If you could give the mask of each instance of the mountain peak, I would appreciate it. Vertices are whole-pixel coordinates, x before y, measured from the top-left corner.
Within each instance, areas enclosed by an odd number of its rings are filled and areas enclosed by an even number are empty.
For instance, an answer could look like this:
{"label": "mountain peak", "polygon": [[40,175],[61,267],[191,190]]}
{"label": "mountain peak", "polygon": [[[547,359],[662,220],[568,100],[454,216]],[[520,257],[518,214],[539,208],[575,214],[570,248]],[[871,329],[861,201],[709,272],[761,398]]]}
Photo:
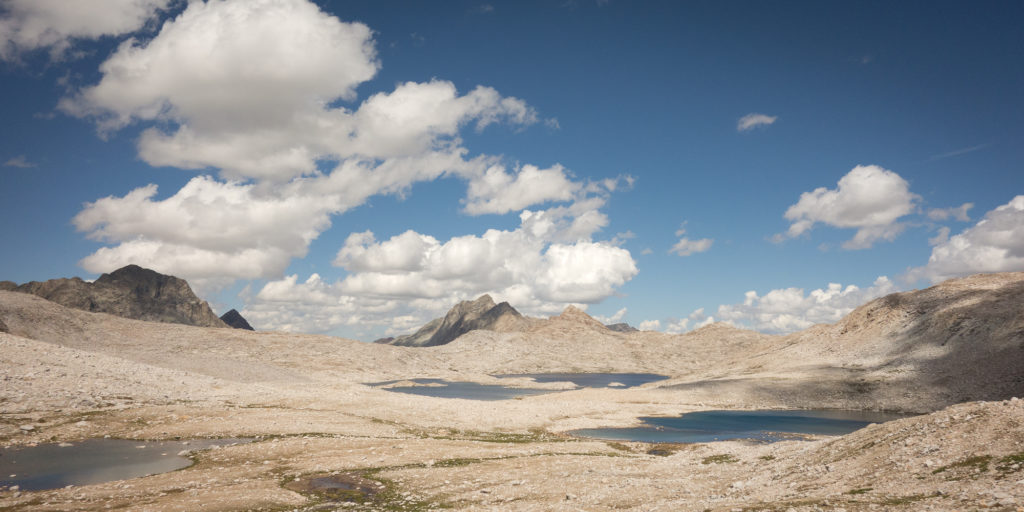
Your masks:
{"label": "mountain peak", "polygon": [[496,305],[490,295],[485,294],[474,300],[460,302],[450,309],[444,317],[432,320],[411,335],[401,336],[390,340],[382,339],[376,342],[404,346],[435,346],[449,343],[463,334],[478,329],[506,332],[521,331],[529,327],[530,321],[524,317],[506,301]]}
{"label": "mountain peak", "polygon": [[128,265],[106,274],[102,274],[95,282],[90,283],[78,278],[55,279],[43,282],[30,282],[11,289],[18,292],[32,294],[68,307],[93,312],[106,313],[132,319],[184,324],[205,327],[227,327],[214,313],[207,303],[196,296],[185,280],[135,265]]}
{"label": "mountain peak", "polygon": [[222,321],[232,328],[248,330],[255,330],[237,310],[232,309],[220,317],[221,322]]}

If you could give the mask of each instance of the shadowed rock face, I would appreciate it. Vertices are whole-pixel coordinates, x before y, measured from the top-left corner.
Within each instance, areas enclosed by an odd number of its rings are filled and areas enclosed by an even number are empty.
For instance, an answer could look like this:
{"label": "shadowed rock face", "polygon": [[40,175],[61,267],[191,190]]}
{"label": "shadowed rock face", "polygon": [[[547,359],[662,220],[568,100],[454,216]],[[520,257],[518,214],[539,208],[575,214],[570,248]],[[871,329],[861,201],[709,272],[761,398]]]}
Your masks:
{"label": "shadowed rock face", "polygon": [[220,317],[221,322],[222,321],[232,328],[248,330],[254,331],[254,329],[237,310],[232,309]]}
{"label": "shadowed rock face", "polygon": [[0,289],[32,294],[68,307],[93,312],[106,313],[133,319],[182,324],[205,327],[228,327],[213,312],[207,303],[194,294],[186,281],[134,265],[129,265],[110,273],[101,275],[93,284],[78,278],[63,278],[40,282],[31,282],[18,286],[6,281],[0,284]]}
{"label": "shadowed rock face", "polygon": [[524,331],[531,325],[531,321],[523,316],[505,301],[496,305],[491,297],[486,294],[473,301],[463,301],[454,306],[444,317],[433,320],[411,335],[378,339],[376,343],[389,344],[401,346],[416,346],[421,347],[443,345],[470,331],[479,329],[503,332],[517,332]]}
{"label": "shadowed rock face", "polygon": [[606,325],[606,327],[612,331],[625,333],[632,332],[636,332],[639,330],[626,323],[617,323]]}

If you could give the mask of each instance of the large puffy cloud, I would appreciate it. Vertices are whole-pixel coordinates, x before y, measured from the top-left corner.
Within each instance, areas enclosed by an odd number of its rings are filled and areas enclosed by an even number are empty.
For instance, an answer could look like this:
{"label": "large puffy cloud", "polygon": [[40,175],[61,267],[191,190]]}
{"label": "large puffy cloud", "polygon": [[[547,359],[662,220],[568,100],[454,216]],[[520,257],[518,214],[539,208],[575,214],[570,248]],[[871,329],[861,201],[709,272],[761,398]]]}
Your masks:
{"label": "large puffy cloud", "polygon": [[882,275],[869,288],[860,288],[854,285],[843,286],[836,283],[830,283],[827,287],[806,293],[800,288],[774,289],[761,296],[755,291],[748,291],[742,303],[718,306],[717,314],[718,319],[739,326],[772,333],[785,333],[807,328],[818,323],[834,323],[857,307],[870,300],[897,291],[893,281]]}
{"label": "large puffy cloud", "polygon": [[938,237],[927,264],[910,270],[906,276],[910,280],[928,279],[934,282],[975,273],[988,272],[1024,271],[1024,195],[1020,195],[989,212],[977,224],[950,238]]}
{"label": "large puffy cloud", "polygon": [[857,228],[854,237],[843,244],[845,249],[862,249],[871,247],[878,240],[894,240],[906,227],[897,220],[915,211],[919,196],[910,192],[908,183],[895,172],[873,165],[856,167],[840,179],[836,189],[820,188],[801,194],[799,201],[786,210],[784,217],[792,222],[786,233],[774,236],[776,241],[799,236],[809,231],[818,222],[840,228]]}
{"label": "large puffy cloud", "polygon": [[[433,315],[439,315],[456,302],[489,293],[498,301],[507,300],[526,314],[552,314],[571,304],[584,305],[602,301],[637,273],[635,262],[628,251],[607,242],[595,242],[588,238],[594,231],[577,233],[586,236],[571,243],[557,241],[576,220],[564,217],[576,215],[584,217],[590,212],[581,207],[567,207],[559,211],[522,212],[520,227],[514,230],[487,230],[484,234],[455,237],[443,242],[431,236],[408,231],[379,242],[372,232],[352,233],[338,252],[334,263],[348,271],[348,276],[331,284],[325,284],[318,275],[301,283],[296,275],[268,283],[246,308],[247,318],[264,328],[303,330],[327,330],[347,325],[386,326],[394,333],[417,326]],[[286,312],[273,305],[286,300],[289,304]],[[601,202],[584,202],[591,207],[599,207]],[[405,319],[397,326],[391,322],[394,318]]]}
{"label": "large puffy cloud", "polygon": [[122,197],[107,197],[88,204],[73,220],[74,225],[93,239],[120,244],[114,247],[103,248],[82,260],[83,267],[92,272],[105,272],[132,262],[163,272],[195,279],[256,278],[281,274],[292,258],[304,256],[310,242],[330,225],[329,213],[338,207],[329,197],[306,197],[299,195],[274,195],[261,193],[257,186],[218,182],[208,177],[196,177],[174,195],[162,200],[154,200],[158,187],[151,185],[134,190]]}
{"label": "large puffy cloud", "polygon": [[40,49],[48,49],[52,59],[60,59],[66,55],[75,39],[95,39],[105,36],[114,36],[130,33],[140,29],[158,10],[167,6],[170,0],[93,0],[88,2],[60,0],[4,0],[0,5],[4,15],[0,20],[0,60],[16,60],[22,53]]}
{"label": "large puffy cloud", "polygon": [[191,3],[181,15],[165,24],[157,36],[144,44],[129,39],[101,66],[102,80],[60,103],[65,113],[98,118],[101,129],[112,130],[137,120],[172,122],[173,132],[149,127],[139,139],[139,154],[150,165],[198,169],[215,166],[228,178],[286,181],[296,176],[316,173],[318,161],[352,158],[371,160],[416,155],[436,149],[439,138],[454,136],[462,125],[474,119],[479,129],[501,120],[522,124],[536,122],[536,112],[519,99],[503,97],[492,88],[480,87],[460,96],[451,82],[403,83],[391,92],[374,94],[354,110],[331,106],[335,100],[355,100],[355,87],[373,77],[379,68],[370,29],[364,24],[342,22],[306,0],[224,0]]}
{"label": "large puffy cloud", "polygon": [[536,112],[524,102],[482,85],[461,95],[450,81],[402,82],[391,91],[373,94],[350,110],[338,102],[354,102],[356,87],[375,75],[379,67],[370,29],[363,24],[342,22],[306,0],[213,0],[192,2],[149,41],[126,40],[101,66],[102,79],[60,102],[64,112],[93,119],[104,132],[135,123],[150,123],[137,142],[140,156],[151,165],[196,169],[216,168],[227,182],[199,176],[168,199],[156,200],[153,186],[87,204],[74,223],[91,237],[118,245],[101,249],[81,262],[90,272],[108,271],[129,260],[191,279],[279,277],[291,258],[304,257],[311,241],[330,226],[330,217],[360,205],[376,194],[405,194],[413,184],[451,175],[468,181],[471,189],[465,204],[468,213],[503,213],[550,201],[574,201],[571,205],[534,213],[533,228],[545,221],[568,241],[607,224],[606,216],[588,206],[593,189],[572,181],[568,172],[558,165],[546,169],[525,165],[510,175],[495,156],[469,157],[458,135],[468,125],[480,130],[499,121],[522,125],[537,122]]}
{"label": "large puffy cloud", "polygon": [[495,213],[500,214],[521,210],[531,205],[552,201],[568,201],[580,190],[581,185],[570,180],[562,166],[556,165],[544,170],[532,165],[525,165],[517,171],[515,175],[509,174],[503,166],[492,166],[483,173],[470,181],[465,209],[469,214]]}

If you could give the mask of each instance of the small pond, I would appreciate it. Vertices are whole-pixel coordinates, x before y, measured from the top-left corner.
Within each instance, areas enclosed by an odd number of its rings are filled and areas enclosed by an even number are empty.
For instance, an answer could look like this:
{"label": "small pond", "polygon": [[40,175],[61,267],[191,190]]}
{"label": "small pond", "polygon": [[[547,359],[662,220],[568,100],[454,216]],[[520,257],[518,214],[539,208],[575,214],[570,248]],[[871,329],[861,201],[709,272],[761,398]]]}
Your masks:
{"label": "small pond", "polygon": [[[389,391],[441,398],[453,398],[477,400],[504,400],[524,396],[558,392],[566,390],[516,387],[493,384],[483,384],[471,382],[449,381],[442,379],[418,378],[407,380],[416,384],[411,386],[395,386],[384,388]],[[537,374],[514,374],[492,375],[498,378],[529,378],[538,383],[570,382],[577,387],[572,389],[603,387],[626,388],[669,378],[662,375],[642,373],[541,373]],[[392,385],[401,381],[386,381],[366,384],[375,387]]]}
{"label": "small pond", "polygon": [[668,376],[649,373],[537,373],[533,374],[514,374],[492,375],[498,378],[529,378],[540,383],[563,382],[571,382],[579,387],[592,388],[614,387],[619,388],[628,388],[667,379]]}
{"label": "small pond", "polygon": [[193,464],[190,459],[178,454],[183,451],[193,451],[249,441],[237,439],[206,439],[183,441],[146,441],[111,439],[92,439],[74,443],[44,444],[35,446],[0,449],[0,487],[18,486],[22,490],[39,490],[59,488],[71,485],[87,485],[138,477],[181,469]]}
{"label": "small pond", "polygon": [[799,438],[801,434],[824,435],[844,435],[874,423],[879,423],[911,416],[905,414],[851,410],[757,410],[751,411],[719,410],[688,413],[677,417],[642,417],[645,426],[626,428],[601,428],[576,430],[569,433],[576,436],[611,440],[634,441],[658,443],[697,443],[736,439],[747,439],[768,442]]}
{"label": "small pond", "polygon": [[[554,391],[547,389],[525,388],[518,388],[499,385],[489,385],[472,382],[448,381],[441,379],[418,378],[408,380],[419,385],[414,386],[397,386],[384,388],[389,391],[433,397],[444,398],[456,398],[488,401],[509,399],[521,396],[549,393]],[[381,386],[395,383],[399,380],[379,383],[371,383],[372,386]]]}

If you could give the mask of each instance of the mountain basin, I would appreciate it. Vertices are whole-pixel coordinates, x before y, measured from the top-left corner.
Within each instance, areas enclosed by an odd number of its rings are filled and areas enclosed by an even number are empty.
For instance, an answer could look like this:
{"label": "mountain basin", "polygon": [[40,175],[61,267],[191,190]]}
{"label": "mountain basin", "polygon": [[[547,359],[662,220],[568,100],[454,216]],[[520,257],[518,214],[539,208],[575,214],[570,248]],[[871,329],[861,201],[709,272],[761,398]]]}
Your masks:
{"label": "mountain basin", "polygon": [[193,462],[183,453],[251,441],[247,439],[203,439],[183,441],[147,441],[112,439],[90,439],[73,443],[48,444],[0,449],[0,487],[18,486],[20,490],[30,491],[60,488],[70,485],[80,486],[139,477],[172,471],[190,466]]}
{"label": "mountain basin", "polygon": [[[389,391],[443,398],[453,398],[477,400],[504,400],[518,397],[558,392],[562,390],[546,388],[535,388],[476,383],[432,378],[418,378],[404,380],[366,383],[371,386],[380,387]],[[576,386],[572,389],[609,387],[618,388],[627,388],[669,378],[663,375],[644,373],[536,373],[534,374],[511,374],[491,375],[497,378],[527,378],[539,383],[569,382]],[[409,382],[413,385],[395,385],[395,383]]]}
{"label": "mountain basin", "polygon": [[640,427],[579,429],[570,432],[573,436],[609,440],[660,443],[698,443],[737,439],[746,439],[764,442],[773,442],[790,439],[799,439],[806,435],[844,435],[874,423],[880,423],[912,416],[907,414],[856,410],[722,410],[702,411],[683,414],[677,417],[641,417],[644,425]]}

